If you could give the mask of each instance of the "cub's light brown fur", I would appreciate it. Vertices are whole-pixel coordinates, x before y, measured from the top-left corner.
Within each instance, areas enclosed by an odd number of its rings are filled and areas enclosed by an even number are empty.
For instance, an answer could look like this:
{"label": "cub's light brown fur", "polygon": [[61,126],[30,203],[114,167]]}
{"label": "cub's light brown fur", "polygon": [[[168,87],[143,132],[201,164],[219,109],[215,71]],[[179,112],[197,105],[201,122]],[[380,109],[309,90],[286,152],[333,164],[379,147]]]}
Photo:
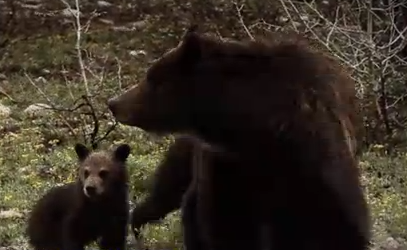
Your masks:
{"label": "cub's light brown fur", "polygon": [[92,152],[82,144],[76,144],[75,149],[79,161],[79,171],[77,181],[58,187],[54,187],[49,191],[35,204],[29,217],[27,231],[29,242],[35,250],[83,250],[86,245],[100,237],[99,246],[106,250],[124,250],[126,241],[128,217],[128,176],[125,162],[130,152],[130,147],[126,144],[120,145],[113,150]]}

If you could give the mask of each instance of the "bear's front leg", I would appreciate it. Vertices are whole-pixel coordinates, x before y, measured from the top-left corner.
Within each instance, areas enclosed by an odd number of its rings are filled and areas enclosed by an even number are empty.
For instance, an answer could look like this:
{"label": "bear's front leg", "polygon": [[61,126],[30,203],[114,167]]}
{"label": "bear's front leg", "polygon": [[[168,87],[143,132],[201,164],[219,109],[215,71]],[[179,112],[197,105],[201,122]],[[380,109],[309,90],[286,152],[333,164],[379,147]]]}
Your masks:
{"label": "bear's front leg", "polygon": [[197,206],[196,208],[197,202],[197,195],[195,186],[192,183],[184,196],[183,201],[181,208],[183,230],[184,248],[187,250],[201,250],[206,249],[202,240],[200,233],[199,226],[197,222]]}
{"label": "bear's front leg", "polygon": [[127,221],[127,217],[123,217],[125,218],[116,218],[112,219],[112,221],[106,225],[104,229],[101,237],[99,242],[98,243],[99,247],[103,250],[125,250],[126,248],[126,240],[128,228]]}
{"label": "bear's front leg", "polygon": [[81,244],[77,242],[73,241],[69,239],[65,239],[67,240],[64,240],[63,246],[63,250],[85,250],[85,247]]}
{"label": "bear's front leg", "polygon": [[209,250],[224,250],[228,249],[239,250],[248,250],[246,249],[256,250],[263,249],[261,239],[261,223],[262,225],[261,210],[252,198],[256,195],[250,192],[251,188],[245,186],[248,177],[239,171],[238,166],[235,168],[223,168],[222,165],[214,164],[210,177],[205,175],[204,180],[199,182],[197,211],[199,220],[198,223],[202,225],[201,230],[205,240],[209,245]]}
{"label": "bear's front leg", "polygon": [[61,240],[62,240],[61,244],[62,246],[61,250],[84,250],[85,248],[84,244],[81,241],[81,236],[79,230],[75,230],[78,228],[82,228],[80,226],[75,224],[75,220],[73,217],[69,217],[63,222]]}

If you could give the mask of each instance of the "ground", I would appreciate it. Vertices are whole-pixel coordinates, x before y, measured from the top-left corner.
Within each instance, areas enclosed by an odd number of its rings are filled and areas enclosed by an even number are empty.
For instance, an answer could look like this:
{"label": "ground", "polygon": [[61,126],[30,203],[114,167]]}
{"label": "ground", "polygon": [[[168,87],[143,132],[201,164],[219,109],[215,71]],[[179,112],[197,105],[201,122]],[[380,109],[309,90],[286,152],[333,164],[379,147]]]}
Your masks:
{"label": "ground", "polygon": [[[72,146],[78,141],[83,143],[83,131],[91,135],[94,130],[93,117],[83,113],[93,110],[98,117],[99,127],[96,138],[101,138],[113,121],[105,105],[106,99],[142,78],[149,63],[167,49],[174,46],[188,24],[184,13],[175,15],[176,21],[165,19],[172,14],[174,6],[157,6],[154,15],[145,14],[152,11],[146,7],[143,13],[124,15],[122,20],[116,25],[105,25],[101,22],[83,33],[81,44],[84,62],[83,72],[80,66],[75,46],[77,33],[71,25],[67,25],[66,31],[57,34],[32,36],[28,39],[16,38],[4,49],[0,50],[0,250],[16,249],[21,250],[26,248],[27,240],[24,234],[26,214],[34,202],[51,187],[73,180],[76,157]],[[407,178],[407,156],[404,149],[390,156],[384,153],[387,145],[380,143],[372,143],[361,156],[362,179],[375,222],[374,229],[374,242],[376,248],[383,244],[387,247],[391,244],[402,243],[403,239],[407,239],[407,186],[400,181]],[[131,184],[130,189],[132,201],[136,202],[146,194],[145,181],[160,159],[172,138],[157,138],[134,128],[117,125],[114,131],[102,141],[104,146],[123,142],[129,143],[132,148],[132,152],[128,160]],[[146,242],[153,249],[180,249],[181,243],[179,211],[169,215],[161,224],[148,226],[142,231]],[[235,8],[231,8],[224,16],[235,16],[229,23],[210,26],[208,22],[201,20],[205,29],[223,36],[247,37]],[[89,86],[90,98],[80,98],[86,91],[86,81]],[[246,13],[242,13],[248,22],[256,19]],[[76,109],[76,100],[85,105],[84,109]],[[44,109],[42,104],[53,106],[53,110]],[[368,114],[364,113],[367,121],[374,121]],[[393,237],[397,242],[392,241],[389,237]],[[82,77],[85,71],[87,78]]]}

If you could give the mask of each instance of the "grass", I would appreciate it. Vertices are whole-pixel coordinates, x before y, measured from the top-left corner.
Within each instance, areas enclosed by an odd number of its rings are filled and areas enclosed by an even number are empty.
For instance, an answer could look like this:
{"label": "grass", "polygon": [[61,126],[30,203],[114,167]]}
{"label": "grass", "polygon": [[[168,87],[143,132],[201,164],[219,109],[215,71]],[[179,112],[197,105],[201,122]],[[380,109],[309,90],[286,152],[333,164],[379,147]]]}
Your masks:
{"label": "grass", "polygon": [[[12,111],[11,117],[0,119],[0,170],[0,211],[16,212],[11,218],[0,217],[0,247],[13,246],[27,247],[27,240],[24,233],[27,215],[34,203],[51,187],[72,181],[75,177],[76,157],[73,147],[74,143],[83,140],[82,129],[88,127],[91,131],[94,126],[88,116],[84,115],[85,110],[63,111],[58,109],[71,109],[75,103],[85,92],[82,75],[78,63],[75,47],[75,31],[62,35],[32,38],[28,41],[15,42],[7,53],[6,58],[0,61],[0,66],[7,79],[1,86],[13,100],[0,95],[0,103],[11,107]],[[157,53],[161,53],[158,41],[163,42],[173,39],[172,35],[166,36],[166,40],[156,38],[169,30],[154,30],[150,26],[145,28],[143,34],[137,36],[124,32],[114,32],[106,30],[91,30],[84,35],[82,48],[89,81],[92,105],[99,118],[100,134],[105,132],[112,120],[106,109],[106,100],[138,80],[145,70],[148,63]],[[133,204],[141,200],[146,193],[146,181],[161,157],[168,144],[168,138],[157,140],[137,129],[119,125],[102,143],[101,148],[123,142],[129,143],[133,149],[128,161],[131,178],[131,196]],[[179,212],[173,212],[161,224],[148,225],[142,230],[147,245],[155,249],[169,248],[174,250],[181,247]],[[23,110],[33,103],[51,103],[59,110],[51,110],[39,117],[29,117]],[[130,51],[147,50],[148,55],[142,57],[132,56]]]}
{"label": "grass", "polygon": [[[26,246],[27,240],[24,234],[26,215],[35,201],[50,188],[74,180],[76,158],[73,147],[75,141],[81,141],[82,119],[89,122],[89,118],[78,111],[51,111],[44,117],[31,118],[24,114],[23,110],[29,105],[35,103],[48,103],[47,97],[55,106],[69,108],[74,106],[74,101],[85,92],[74,46],[75,42],[75,32],[64,35],[32,38],[28,41],[16,42],[9,51],[6,59],[0,62],[0,67],[5,73],[8,83],[1,85],[15,101],[2,96],[0,102],[11,107],[13,111],[12,117],[0,120],[0,149],[0,211],[13,211],[21,215],[8,218],[0,218],[0,246]],[[98,94],[91,99],[100,118],[100,129],[106,131],[110,118],[105,106],[106,99],[121,91],[118,82],[125,88],[135,83],[142,77],[149,62],[167,48],[173,46],[182,28],[178,26],[176,30],[155,28],[154,20],[148,20],[151,24],[137,34],[99,30],[92,30],[84,36],[82,49],[88,51],[85,62],[95,75],[88,74],[91,91]],[[385,235],[407,238],[406,185],[401,181],[407,177],[407,155],[399,155],[392,157],[384,156],[380,151],[380,145],[376,145],[372,150],[364,153],[361,159],[362,178],[375,223],[375,234],[377,239]],[[129,159],[129,170],[131,174],[131,196],[135,203],[145,195],[145,182],[156,166],[168,144],[168,140],[154,140],[148,135],[137,129],[119,125],[115,131],[104,141],[105,146],[122,142],[129,143],[132,147],[132,153]],[[179,249],[181,244],[179,213],[175,212],[167,217],[161,224],[146,226],[143,232],[149,246],[153,249],[166,248]],[[132,50],[146,50],[147,57],[137,57],[130,55]],[[41,94],[39,88],[45,95]]]}
{"label": "grass", "polygon": [[[8,133],[4,135],[0,143],[3,153],[0,158],[1,171],[0,176],[0,202],[2,211],[15,211],[23,216],[9,219],[1,219],[0,240],[2,246],[15,245],[26,245],[24,234],[26,215],[36,200],[48,190],[54,186],[73,181],[75,177],[76,157],[73,147],[74,141],[67,142],[66,146],[53,146],[53,152],[46,154],[42,153],[44,148],[44,138],[39,128],[34,127],[28,122],[22,121],[20,133]],[[146,180],[159,160],[168,143],[153,143],[140,131],[136,131],[120,126],[115,133],[130,139],[126,140],[132,147],[132,153],[128,160],[128,165],[131,178],[131,196],[134,202],[139,201],[145,193]],[[171,214],[161,225],[149,225],[143,230],[149,246],[165,245],[170,246],[178,246],[180,237],[179,219],[177,213]],[[105,144],[120,143],[125,140],[119,139]]]}
{"label": "grass", "polygon": [[[52,146],[53,151],[44,155],[44,137],[39,127],[32,126],[32,121],[23,120],[19,123],[21,127],[19,133],[8,133],[4,134],[0,143],[3,152],[0,158],[1,171],[0,176],[0,210],[7,211],[16,211],[24,216],[1,220],[0,241],[3,246],[14,245],[23,245],[27,243],[24,233],[26,214],[37,199],[53,186],[72,181],[75,177],[76,156],[72,146],[75,141],[70,141],[62,146]],[[407,191],[405,185],[398,180],[406,175],[407,155],[389,158],[374,152],[368,152],[363,155],[360,164],[363,171],[363,181],[375,220],[375,230],[380,233],[385,231],[394,236],[405,237],[407,233],[405,226],[407,222],[407,214],[405,208],[407,204],[405,195]],[[135,202],[141,199],[145,193],[145,181],[152,172],[167,146],[167,142],[153,142],[142,131],[124,126],[120,126],[111,137],[120,135],[121,138],[104,144],[127,142],[131,145],[133,150],[129,160],[129,169],[131,176],[131,196]],[[179,223],[179,214],[177,212],[168,216],[160,225],[148,225],[144,230],[144,235],[150,247],[157,248],[161,246],[179,246],[181,238]],[[394,176],[394,178],[381,178],[377,176],[380,170],[383,176]],[[7,120],[2,120],[0,125],[11,122]]]}

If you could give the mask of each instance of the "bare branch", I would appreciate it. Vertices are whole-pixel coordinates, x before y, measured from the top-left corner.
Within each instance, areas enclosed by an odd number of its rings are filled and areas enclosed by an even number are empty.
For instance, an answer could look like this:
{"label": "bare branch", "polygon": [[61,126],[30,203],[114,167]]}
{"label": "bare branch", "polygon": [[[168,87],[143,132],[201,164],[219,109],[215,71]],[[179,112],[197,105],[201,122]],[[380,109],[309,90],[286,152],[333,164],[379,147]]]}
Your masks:
{"label": "bare branch", "polygon": [[90,113],[87,113],[92,117],[93,121],[93,130],[91,134],[90,135],[90,139],[91,145],[93,149],[96,149],[98,146],[96,142],[96,139],[99,132],[99,128],[100,126],[96,112],[94,107],[88,96],[84,95],[81,97],[85,102],[85,103],[90,109]]}
{"label": "bare branch", "polygon": [[80,13],[79,0],[75,0],[76,10],[76,12],[74,12],[69,4],[65,0],[61,0],[66,6],[67,8],[70,12],[75,18],[76,24],[76,43],[75,47],[77,51],[77,54],[80,68],[83,80],[85,87],[86,95],[90,95],[89,87],[88,85],[88,81],[83,60],[81,48],[81,38],[82,30],[80,18]]}
{"label": "bare branch", "polygon": [[117,73],[119,88],[121,91],[122,89],[122,85],[121,70],[122,70],[120,62],[118,58],[116,56],[115,59],[117,63],[118,66]]}
{"label": "bare branch", "polygon": [[241,24],[246,33],[249,37],[251,40],[255,40],[253,36],[247,27],[244,22],[243,17],[241,13],[241,11],[244,7],[244,4],[243,4],[239,6],[238,6],[236,2],[234,2],[235,7],[236,9],[240,24]]}
{"label": "bare branch", "polygon": [[[285,4],[285,0],[279,0],[286,14],[289,19],[294,31],[298,32],[298,30],[296,26],[293,22],[294,19],[292,17],[290,12]],[[289,2],[292,4],[294,4],[291,1]]]}
{"label": "bare branch", "polygon": [[0,50],[6,47],[10,42],[10,37],[9,39],[10,34],[11,34],[16,22],[15,19],[16,10],[15,6],[15,2],[12,0],[7,0],[6,3],[6,7],[10,9],[10,11],[8,12],[0,30],[2,34],[2,38],[0,41]]}
{"label": "bare branch", "polygon": [[[24,73],[30,84],[34,86],[41,95],[46,99],[48,103],[52,108],[52,110],[59,110],[56,106],[50,99],[35,83],[28,75],[27,73]],[[74,130],[69,123],[61,113],[56,112],[58,116],[61,120],[67,127],[71,133],[75,136],[76,136],[76,134]]]}

